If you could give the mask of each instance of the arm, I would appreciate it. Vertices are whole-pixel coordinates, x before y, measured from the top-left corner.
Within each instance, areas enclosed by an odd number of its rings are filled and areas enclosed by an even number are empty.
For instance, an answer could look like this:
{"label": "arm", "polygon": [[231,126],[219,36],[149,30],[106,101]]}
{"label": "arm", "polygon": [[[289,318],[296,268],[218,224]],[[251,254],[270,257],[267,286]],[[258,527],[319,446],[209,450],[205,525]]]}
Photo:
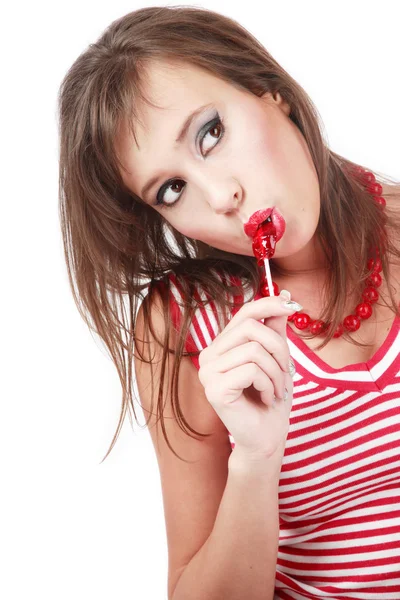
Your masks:
{"label": "arm", "polygon": [[280,465],[265,463],[243,461],[233,451],[230,458],[227,482],[212,532],[207,540],[183,571],[172,594],[172,600],[219,600],[223,599],[236,600],[265,600],[274,598],[275,574],[279,534],[278,491]]}
{"label": "arm", "polygon": [[[252,462],[238,453],[238,448],[231,450],[227,429],[207,399],[197,371],[190,358],[184,356],[181,363],[178,385],[181,408],[192,429],[212,435],[201,440],[185,435],[172,417],[169,376],[164,383],[165,426],[169,440],[175,451],[189,462],[180,461],[168,447],[162,434],[160,421],[155,418],[156,408],[152,407],[149,429],[156,454],[160,473],[168,547],[168,600],[244,600],[265,600],[273,597],[279,528],[278,507],[278,485],[282,454],[276,458]],[[150,387],[154,386],[154,402],[158,394],[161,348],[153,341],[141,348],[141,352],[153,358],[153,368],[135,358],[135,366],[138,389],[142,406],[147,416],[151,410]],[[159,339],[163,339],[164,322],[161,303],[157,298],[150,309],[153,325]],[[139,308],[136,326],[137,340],[143,340],[143,317]],[[171,332],[170,347],[174,347],[175,341]],[[172,356],[167,373],[172,373]]]}

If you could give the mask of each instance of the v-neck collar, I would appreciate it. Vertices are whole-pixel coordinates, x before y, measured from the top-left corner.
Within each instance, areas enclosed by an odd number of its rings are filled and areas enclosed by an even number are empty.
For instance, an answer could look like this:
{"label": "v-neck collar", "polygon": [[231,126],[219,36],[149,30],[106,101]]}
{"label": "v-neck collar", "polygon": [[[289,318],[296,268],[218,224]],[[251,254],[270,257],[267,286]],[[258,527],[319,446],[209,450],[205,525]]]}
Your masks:
{"label": "v-neck collar", "polygon": [[374,354],[368,361],[355,363],[339,368],[333,368],[324,361],[287,325],[287,334],[291,355],[296,363],[297,372],[307,379],[311,379],[320,384],[348,389],[381,390],[391,383],[400,369],[400,317],[396,315],[389,331],[384,341]]}

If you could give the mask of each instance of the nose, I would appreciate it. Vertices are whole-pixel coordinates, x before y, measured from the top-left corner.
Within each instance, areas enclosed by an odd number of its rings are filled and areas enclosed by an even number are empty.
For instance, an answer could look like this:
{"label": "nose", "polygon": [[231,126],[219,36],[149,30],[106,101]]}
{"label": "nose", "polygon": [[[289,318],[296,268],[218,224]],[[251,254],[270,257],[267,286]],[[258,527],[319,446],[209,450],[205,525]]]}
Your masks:
{"label": "nose", "polygon": [[210,184],[209,182],[207,195],[209,204],[213,209],[215,213],[220,214],[229,213],[236,210],[240,206],[242,199],[242,192],[240,186],[236,180],[229,181],[229,183],[225,182]]}

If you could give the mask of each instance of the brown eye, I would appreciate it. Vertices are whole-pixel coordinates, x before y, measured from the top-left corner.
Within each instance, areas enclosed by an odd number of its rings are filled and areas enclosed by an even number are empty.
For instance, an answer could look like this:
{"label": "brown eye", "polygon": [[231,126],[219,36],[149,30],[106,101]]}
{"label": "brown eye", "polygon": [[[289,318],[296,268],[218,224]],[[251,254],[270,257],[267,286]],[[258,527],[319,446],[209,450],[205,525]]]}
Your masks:
{"label": "brown eye", "polygon": [[[218,141],[222,138],[224,133],[222,121],[218,117],[218,119],[213,121],[207,129],[205,133],[206,134],[201,137],[200,148],[203,153],[203,144],[209,134],[213,139]],[[214,142],[210,149],[216,145]],[[208,148],[204,153],[207,154]]]}
{"label": "brown eye", "polygon": [[[220,131],[218,130],[222,130],[222,128],[221,124],[214,126],[211,131],[214,135],[214,133]],[[215,137],[220,137],[221,134],[219,133],[217,133]]]}
{"label": "brown eye", "polygon": [[179,194],[185,186],[185,182],[181,179],[174,179],[167,183],[161,188],[159,193],[157,196],[157,201],[156,205],[162,205],[167,207],[172,206],[176,202],[176,198],[172,197],[172,202],[168,200],[168,193],[172,196],[175,194]]}
{"label": "brown eye", "polygon": [[175,181],[171,186],[172,191],[176,192],[180,192],[182,187],[184,187],[185,183],[183,180],[178,180],[180,179],[176,180]]}
{"label": "brown eye", "polygon": [[[217,112],[217,117],[211,121],[203,128],[202,128],[197,137],[200,141],[200,151],[206,156],[219,142],[223,138],[225,131],[224,123]],[[175,178],[177,179],[171,179],[162,186],[157,194],[154,206],[160,206],[168,208],[174,206],[180,198],[180,193],[187,183],[181,179]],[[214,141],[211,147],[204,152],[203,151],[203,144],[209,134]],[[165,199],[168,193],[173,194],[179,194],[177,198],[172,198],[172,200]]]}

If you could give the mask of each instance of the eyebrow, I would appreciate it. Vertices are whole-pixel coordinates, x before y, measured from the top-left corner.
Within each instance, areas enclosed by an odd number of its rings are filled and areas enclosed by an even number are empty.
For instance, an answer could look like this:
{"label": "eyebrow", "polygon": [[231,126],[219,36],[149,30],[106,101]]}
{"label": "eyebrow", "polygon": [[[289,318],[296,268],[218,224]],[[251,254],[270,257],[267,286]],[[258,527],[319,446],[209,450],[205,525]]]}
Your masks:
{"label": "eyebrow", "polygon": [[[205,110],[214,106],[214,103],[210,103],[200,107],[191,113],[186,119],[182,126],[178,136],[175,141],[175,144],[181,144],[186,138],[189,129],[191,124],[196,117]],[[144,198],[150,190],[158,181],[162,176],[162,174],[158,174],[152,178],[146,183],[142,189],[141,193],[141,197]]]}

